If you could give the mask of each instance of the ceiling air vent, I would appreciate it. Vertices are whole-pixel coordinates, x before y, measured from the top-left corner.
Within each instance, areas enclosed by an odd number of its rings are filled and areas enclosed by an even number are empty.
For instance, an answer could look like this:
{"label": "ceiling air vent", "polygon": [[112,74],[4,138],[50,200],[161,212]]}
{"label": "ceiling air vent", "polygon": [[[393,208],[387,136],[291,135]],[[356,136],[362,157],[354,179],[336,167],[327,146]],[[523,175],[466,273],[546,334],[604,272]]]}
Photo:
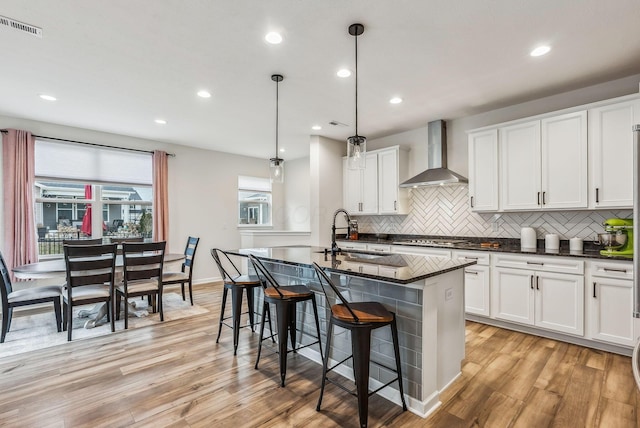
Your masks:
{"label": "ceiling air vent", "polygon": [[38,27],[15,20],[4,16],[0,16],[0,25],[5,26],[12,29],[24,32],[39,38],[42,38],[42,29]]}
{"label": "ceiling air vent", "polygon": [[329,122],[330,125],[335,126],[341,126],[346,127],[347,125],[343,123],[333,120]]}

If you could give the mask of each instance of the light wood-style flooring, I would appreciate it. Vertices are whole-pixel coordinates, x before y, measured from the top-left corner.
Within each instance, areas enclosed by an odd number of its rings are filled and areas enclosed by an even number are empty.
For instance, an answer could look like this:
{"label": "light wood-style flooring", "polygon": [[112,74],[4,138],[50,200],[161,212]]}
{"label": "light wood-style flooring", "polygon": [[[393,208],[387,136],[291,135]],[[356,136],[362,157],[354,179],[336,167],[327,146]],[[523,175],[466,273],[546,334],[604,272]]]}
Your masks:
{"label": "light wood-style flooring", "polygon": [[[0,359],[0,427],[234,427],[357,427],[357,406],[354,398],[332,385],[327,386],[321,412],[315,412],[322,367],[301,356],[290,354],[286,388],[279,388],[277,355],[264,352],[259,371],[254,369],[256,338],[247,328],[241,331],[239,353],[234,358],[231,329],[224,327],[219,345],[215,343],[221,295],[221,284],[207,284],[194,287],[195,302],[210,309],[208,314],[67,344],[19,356]],[[461,376],[443,395],[443,405],[427,419],[423,419],[377,396],[370,400],[369,426],[410,427],[640,427],[640,396],[633,379],[629,358],[475,323],[468,323],[466,356]]]}

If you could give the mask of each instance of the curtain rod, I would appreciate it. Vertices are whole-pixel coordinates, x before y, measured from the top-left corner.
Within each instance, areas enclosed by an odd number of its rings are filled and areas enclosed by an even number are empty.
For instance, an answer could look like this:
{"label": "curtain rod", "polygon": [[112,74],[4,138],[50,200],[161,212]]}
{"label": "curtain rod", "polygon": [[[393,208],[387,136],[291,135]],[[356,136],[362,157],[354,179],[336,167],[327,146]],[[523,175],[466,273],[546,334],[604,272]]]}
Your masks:
{"label": "curtain rod", "polygon": [[[32,134],[33,137],[65,142],[68,142],[78,144],[94,146],[99,147],[116,149],[121,150],[137,152],[153,154],[153,151],[139,149],[127,148],[101,144],[95,143],[91,143],[73,140],[44,136],[40,135]],[[167,156],[174,157],[177,156],[172,153],[167,153]],[[1,129],[0,132],[6,133],[9,131],[6,129]]]}

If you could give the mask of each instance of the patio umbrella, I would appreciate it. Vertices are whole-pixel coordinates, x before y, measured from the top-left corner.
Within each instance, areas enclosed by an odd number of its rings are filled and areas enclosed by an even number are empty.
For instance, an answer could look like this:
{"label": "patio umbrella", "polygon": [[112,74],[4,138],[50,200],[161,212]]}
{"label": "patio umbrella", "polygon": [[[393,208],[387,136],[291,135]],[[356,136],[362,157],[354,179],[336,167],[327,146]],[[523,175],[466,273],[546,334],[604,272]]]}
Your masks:
{"label": "patio umbrella", "polygon": [[[91,209],[91,204],[86,204],[86,207],[82,222],[81,231],[82,232],[91,237],[92,232]],[[85,199],[92,199],[92,185],[85,185]]]}

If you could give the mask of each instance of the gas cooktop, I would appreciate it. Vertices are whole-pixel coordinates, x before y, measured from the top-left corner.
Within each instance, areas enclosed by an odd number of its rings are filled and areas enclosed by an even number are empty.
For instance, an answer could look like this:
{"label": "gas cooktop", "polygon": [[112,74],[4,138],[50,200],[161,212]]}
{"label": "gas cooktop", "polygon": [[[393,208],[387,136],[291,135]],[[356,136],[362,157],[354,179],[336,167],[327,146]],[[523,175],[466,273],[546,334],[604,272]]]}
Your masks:
{"label": "gas cooktop", "polygon": [[393,242],[393,244],[403,245],[426,246],[452,246],[469,243],[469,241],[464,240],[460,239],[434,238],[432,239],[411,239]]}

